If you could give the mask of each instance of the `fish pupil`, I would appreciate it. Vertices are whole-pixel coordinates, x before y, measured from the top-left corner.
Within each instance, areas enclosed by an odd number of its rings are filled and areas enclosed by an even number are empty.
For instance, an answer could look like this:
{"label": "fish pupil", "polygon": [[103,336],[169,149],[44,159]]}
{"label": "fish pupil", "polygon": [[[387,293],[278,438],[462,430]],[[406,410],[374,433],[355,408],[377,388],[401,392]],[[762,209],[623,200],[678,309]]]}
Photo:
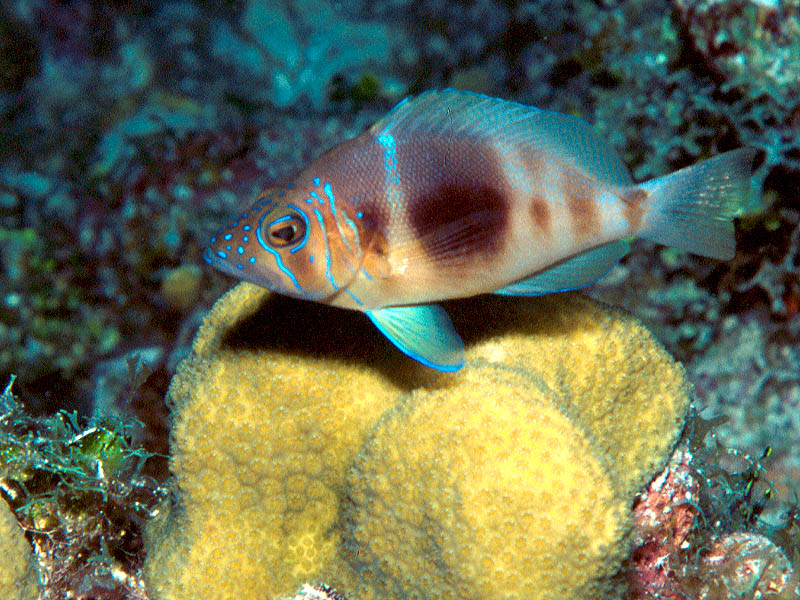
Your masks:
{"label": "fish pupil", "polygon": [[290,213],[275,219],[266,227],[267,233],[266,237],[270,245],[277,248],[285,247],[295,245],[303,240],[306,232],[306,226],[305,222],[300,216]]}
{"label": "fish pupil", "polygon": [[296,233],[296,229],[294,225],[286,225],[271,232],[272,237],[281,242],[285,243],[289,243],[295,237]]}

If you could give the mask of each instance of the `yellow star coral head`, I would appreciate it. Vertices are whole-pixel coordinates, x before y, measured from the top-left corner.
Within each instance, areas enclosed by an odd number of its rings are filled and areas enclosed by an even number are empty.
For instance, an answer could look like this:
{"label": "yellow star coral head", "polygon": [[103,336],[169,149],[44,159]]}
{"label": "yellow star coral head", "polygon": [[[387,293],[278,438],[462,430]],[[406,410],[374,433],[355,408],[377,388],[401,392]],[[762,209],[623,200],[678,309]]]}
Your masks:
{"label": "yellow star coral head", "polygon": [[350,476],[351,509],[347,516],[346,548],[357,550],[349,557],[372,583],[357,591],[356,597],[458,599],[463,598],[510,599],[583,597],[600,589],[593,581],[614,573],[624,555],[629,499],[617,495],[602,462],[585,433],[558,409],[558,400],[539,378],[520,374],[503,367],[475,365],[456,384],[440,390],[418,392],[382,421],[358,458]]}
{"label": "yellow star coral head", "polygon": [[[401,388],[377,369],[343,360],[348,344],[357,345],[361,331],[337,333],[337,322],[326,319],[328,307],[293,302],[244,283],[224,296],[208,314],[194,342],[192,353],[181,365],[167,393],[175,411],[171,464],[181,497],[180,506],[149,527],[150,551],[145,574],[156,599],[272,598],[293,593],[305,581],[319,576],[335,554],[339,537],[335,529],[345,473],[367,430],[398,400]],[[309,327],[316,327],[326,343],[338,345],[339,354],[331,350],[314,353],[305,338]],[[395,378],[402,379],[402,370],[395,370]]]}
{"label": "yellow star coral head", "polygon": [[620,310],[602,305],[576,293],[537,297],[534,304],[527,298],[482,298],[477,310],[494,318],[475,320],[476,305],[454,313],[454,324],[461,330],[468,345],[467,360],[488,362],[539,376],[559,397],[559,408],[588,432],[621,493],[628,495],[642,487],[664,464],[681,431],[690,402],[691,385],[686,381],[684,368],[672,358],[641,322]]}
{"label": "yellow star coral head", "polygon": [[417,598],[600,598],[628,549],[626,535],[630,506],[639,487],[662,467],[680,430],[689,401],[683,371],[635,319],[572,294],[534,299],[476,298],[446,306],[466,342],[465,368],[455,374],[438,374],[396,354],[360,314],[273,296],[242,283],[217,302],[205,321],[168,391],[175,410],[171,464],[179,494],[178,506],[148,528],[146,573],[149,591],[159,600],[276,597],[291,595],[306,581],[330,583],[347,597],[382,600]]}
{"label": "yellow star coral head", "polygon": [[34,600],[39,597],[41,588],[29,544],[13,513],[4,500],[0,500],[0,597],[18,600]]}

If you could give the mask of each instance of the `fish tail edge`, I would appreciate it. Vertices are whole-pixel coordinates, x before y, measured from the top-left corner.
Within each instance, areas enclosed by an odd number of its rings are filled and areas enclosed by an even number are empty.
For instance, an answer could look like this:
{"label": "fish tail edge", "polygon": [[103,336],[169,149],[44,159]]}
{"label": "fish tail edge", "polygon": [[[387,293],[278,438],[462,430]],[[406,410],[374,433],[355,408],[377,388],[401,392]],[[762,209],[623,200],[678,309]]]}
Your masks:
{"label": "fish tail edge", "polygon": [[639,235],[654,242],[682,249],[692,253],[721,260],[729,260],[735,256],[735,237],[733,219],[744,213],[751,204],[752,163],[756,153],[755,148],[740,148],[716,156],[638,186],[648,193],[648,213]]}

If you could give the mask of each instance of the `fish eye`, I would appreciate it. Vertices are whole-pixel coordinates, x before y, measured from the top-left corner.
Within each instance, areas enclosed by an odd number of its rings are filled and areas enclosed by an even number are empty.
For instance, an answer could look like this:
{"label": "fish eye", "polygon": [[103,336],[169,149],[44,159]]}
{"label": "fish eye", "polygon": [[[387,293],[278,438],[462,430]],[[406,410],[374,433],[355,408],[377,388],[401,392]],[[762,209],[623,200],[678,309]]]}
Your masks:
{"label": "fish eye", "polygon": [[275,248],[285,248],[296,245],[306,237],[306,223],[302,216],[295,211],[289,208],[276,210],[279,214],[274,218],[263,223],[262,228],[262,235],[269,245]]}

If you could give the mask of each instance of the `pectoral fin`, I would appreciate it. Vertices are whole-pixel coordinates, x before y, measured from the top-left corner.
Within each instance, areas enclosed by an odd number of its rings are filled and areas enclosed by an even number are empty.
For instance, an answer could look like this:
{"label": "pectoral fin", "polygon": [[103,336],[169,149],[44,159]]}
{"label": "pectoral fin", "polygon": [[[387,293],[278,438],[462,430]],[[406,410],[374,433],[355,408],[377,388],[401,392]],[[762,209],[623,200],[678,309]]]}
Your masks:
{"label": "pectoral fin", "polygon": [[623,239],[583,253],[525,280],[510,285],[496,291],[495,294],[517,296],[532,296],[581,288],[593,283],[608,273],[626,253],[629,245]]}
{"label": "pectoral fin", "polygon": [[425,365],[436,369],[449,372],[458,370],[463,366],[464,356],[463,342],[454,328],[446,312],[438,305],[416,305],[384,308],[365,312],[379,330],[396,346],[404,353]]}

